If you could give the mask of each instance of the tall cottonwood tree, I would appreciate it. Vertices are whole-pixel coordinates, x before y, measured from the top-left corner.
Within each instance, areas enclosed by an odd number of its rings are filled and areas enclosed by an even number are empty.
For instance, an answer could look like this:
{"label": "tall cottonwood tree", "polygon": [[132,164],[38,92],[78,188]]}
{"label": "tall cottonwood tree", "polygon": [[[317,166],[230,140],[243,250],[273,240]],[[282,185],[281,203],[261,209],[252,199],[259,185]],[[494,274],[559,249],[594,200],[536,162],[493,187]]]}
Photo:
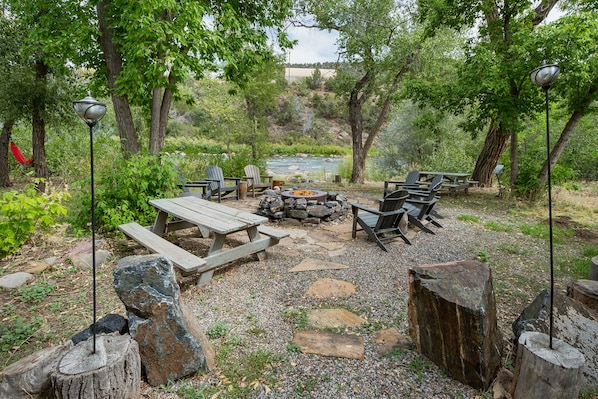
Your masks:
{"label": "tall cottonwood tree", "polygon": [[271,53],[270,40],[275,37],[283,49],[290,45],[282,26],[291,9],[291,0],[260,0],[247,3],[232,1],[209,1],[181,0],[174,2],[163,0],[103,0],[98,3],[97,8],[107,78],[122,139],[127,141],[125,150],[134,152],[138,139],[130,113],[130,104],[142,105],[148,112],[150,120],[149,148],[151,153],[157,153],[163,148],[169,112],[173,99],[178,94],[177,87],[190,74],[200,77],[209,71],[221,69],[227,78],[237,81],[245,80],[248,71]]}
{"label": "tall cottonwood tree", "polygon": [[[338,44],[340,63],[336,70],[339,92],[346,100],[352,137],[353,167],[350,182],[363,183],[365,179],[365,167],[366,159],[376,137],[386,123],[393,97],[399,88],[400,81],[413,69],[424,39],[418,27],[414,4],[408,1],[382,0],[308,0],[303,3],[303,13],[315,16],[315,23],[297,21],[304,26],[337,31],[339,35]],[[370,117],[368,110],[372,112]]]}
{"label": "tall cottonwood tree", "polygon": [[[466,49],[466,57],[459,78],[447,97],[456,113],[467,108],[469,121],[467,127],[473,132],[486,129],[484,146],[478,157],[472,176],[483,185],[491,183],[492,172],[502,154],[510,147],[511,175],[511,186],[516,185],[518,174],[518,133],[524,121],[542,108],[541,91],[530,82],[529,75],[532,69],[540,65],[543,59],[549,62],[565,62],[570,57],[552,50],[550,44],[536,40],[537,31],[540,26],[549,31],[558,26],[554,23],[546,25],[547,17],[559,0],[546,0],[539,3],[526,0],[518,0],[506,2],[457,0],[445,0],[435,1],[421,0],[422,13],[432,28],[444,25],[460,28],[470,28],[475,33]],[[561,41],[569,43],[572,49],[583,48],[582,53],[591,50],[585,55],[595,54],[594,42],[586,40],[587,34],[582,35],[583,39],[576,40],[578,33],[560,29]],[[592,85],[587,83],[594,79],[582,79],[587,102],[579,98],[569,106],[573,111],[570,122],[574,124],[592,102]],[[558,142],[550,158],[553,165],[558,157],[558,148],[567,143]],[[539,182],[546,182],[546,164],[539,176]],[[563,85],[560,81],[551,92],[557,94]],[[571,70],[580,70],[571,63]],[[585,76],[581,73],[575,79]],[[564,128],[571,130],[573,125]],[[588,72],[595,77],[595,72]],[[582,0],[576,4],[584,4]]]}

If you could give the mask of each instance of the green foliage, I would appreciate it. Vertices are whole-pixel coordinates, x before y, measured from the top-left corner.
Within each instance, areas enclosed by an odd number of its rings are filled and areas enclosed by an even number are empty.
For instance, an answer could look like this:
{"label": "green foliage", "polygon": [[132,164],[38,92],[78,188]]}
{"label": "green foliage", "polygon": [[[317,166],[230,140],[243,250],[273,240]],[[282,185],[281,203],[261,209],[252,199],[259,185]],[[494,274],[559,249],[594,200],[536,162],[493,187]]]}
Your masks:
{"label": "green foliage", "polygon": [[296,328],[303,329],[308,326],[307,309],[303,308],[291,308],[285,310],[281,312],[281,316],[284,320],[293,324]]}
{"label": "green foliage", "polygon": [[26,188],[25,192],[11,191],[4,192],[0,198],[0,258],[17,251],[35,231],[44,230],[57,223],[60,217],[66,215],[66,209],[61,203],[69,197],[67,193],[56,192],[48,194],[40,194],[36,192],[35,187],[32,183]]}
{"label": "green foliage", "polygon": [[18,292],[20,295],[20,300],[24,302],[34,304],[38,304],[42,302],[48,295],[56,289],[56,285],[54,283],[44,280],[43,280],[30,285],[25,285],[18,288]]}
{"label": "green foliage", "polygon": [[478,216],[470,215],[458,215],[457,218],[459,220],[474,223],[480,223],[480,219]]}
{"label": "green foliage", "polygon": [[322,76],[320,69],[316,67],[313,72],[311,76],[305,78],[305,82],[306,82],[308,88],[312,90],[316,90],[320,88],[325,79]]}
{"label": "green foliage", "polygon": [[215,323],[208,329],[207,334],[207,336],[211,339],[223,338],[224,337],[229,333],[231,328],[227,322],[225,321],[219,321]]}
{"label": "green foliage", "polygon": [[40,317],[36,317],[31,320],[28,320],[23,317],[15,317],[17,318],[6,320],[5,318],[0,325],[0,353],[7,353],[21,346],[35,334],[43,324],[43,319]]}
{"label": "green foliage", "polygon": [[317,116],[330,119],[333,118],[338,118],[341,114],[341,108],[338,102],[334,96],[328,93],[327,93],[322,96],[315,92],[312,97],[311,102]]}
{"label": "green foliage", "polygon": [[297,96],[291,96],[284,99],[280,106],[276,120],[277,124],[282,125],[288,125],[297,122],[299,119],[299,114],[303,107],[301,102]]}
{"label": "green foliage", "polygon": [[[95,176],[96,224],[97,229],[107,232],[115,231],[120,224],[135,221],[143,225],[150,225],[155,218],[155,209],[147,202],[152,199],[177,196],[180,190],[177,186],[179,180],[173,164],[165,157],[137,154],[127,160],[121,157],[115,157],[111,159],[105,159]],[[91,219],[90,180],[75,182],[76,193],[70,206],[70,221],[75,228],[84,229]]]}

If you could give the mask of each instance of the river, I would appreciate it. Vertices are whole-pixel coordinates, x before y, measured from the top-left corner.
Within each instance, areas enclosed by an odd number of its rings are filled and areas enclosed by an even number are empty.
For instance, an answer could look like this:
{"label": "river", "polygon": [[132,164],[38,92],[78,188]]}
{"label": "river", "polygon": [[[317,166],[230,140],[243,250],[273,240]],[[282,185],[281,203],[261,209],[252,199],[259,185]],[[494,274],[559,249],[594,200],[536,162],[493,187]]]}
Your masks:
{"label": "river", "polygon": [[338,173],[338,165],[342,162],[343,158],[339,157],[300,156],[292,157],[287,157],[277,156],[267,160],[266,165],[268,174],[277,177],[301,175],[304,177],[309,176],[310,178],[330,176],[334,175]]}

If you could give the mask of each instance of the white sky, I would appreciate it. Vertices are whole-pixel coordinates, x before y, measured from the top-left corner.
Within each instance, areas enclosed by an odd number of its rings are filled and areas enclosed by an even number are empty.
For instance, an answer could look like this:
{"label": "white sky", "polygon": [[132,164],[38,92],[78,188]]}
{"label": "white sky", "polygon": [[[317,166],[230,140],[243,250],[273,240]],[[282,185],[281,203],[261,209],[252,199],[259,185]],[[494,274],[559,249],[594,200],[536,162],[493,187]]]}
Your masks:
{"label": "white sky", "polygon": [[298,44],[287,54],[287,62],[294,63],[311,63],[332,61],[336,61],[338,57],[336,45],[335,45],[337,34],[336,32],[330,32],[314,29],[291,27],[287,30],[291,39],[298,40]]}

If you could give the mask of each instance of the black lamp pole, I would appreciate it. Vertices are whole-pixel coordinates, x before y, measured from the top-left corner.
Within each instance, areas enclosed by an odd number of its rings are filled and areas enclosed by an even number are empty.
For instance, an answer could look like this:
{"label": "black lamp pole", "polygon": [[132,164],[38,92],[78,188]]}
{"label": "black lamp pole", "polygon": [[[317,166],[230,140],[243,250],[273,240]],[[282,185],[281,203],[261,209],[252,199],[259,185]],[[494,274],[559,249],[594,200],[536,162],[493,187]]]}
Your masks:
{"label": "black lamp pole", "polygon": [[93,278],[92,282],[93,298],[93,322],[92,326],[93,340],[93,349],[92,353],[96,353],[96,314],[97,310],[96,291],[96,256],[95,233],[95,203],[94,180],[94,167],[93,144],[93,128],[97,123],[106,114],[106,105],[97,101],[89,93],[84,99],[73,102],[73,106],[76,112],[85,122],[89,126],[90,142],[90,160],[91,182],[91,222],[92,244],[92,268]]}
{"label": "black lamp pole", "polygon": [[551,86],[556,80],[559,74],[560,68],[557,64],[545,64],[535,69],[531,72],[530,77],[533,83],[541,87],[545,93],[546,134],[547,164],[548,197],[549,219],[550,264],[550,303],[549,326],[549,347],[553,350],[553,342],[552,344],[554,319],[553,315],[554,293],[554,278],[553,233],[552,210],[551,181],[550,140],[549,131],[549,101],[548,92]]}

